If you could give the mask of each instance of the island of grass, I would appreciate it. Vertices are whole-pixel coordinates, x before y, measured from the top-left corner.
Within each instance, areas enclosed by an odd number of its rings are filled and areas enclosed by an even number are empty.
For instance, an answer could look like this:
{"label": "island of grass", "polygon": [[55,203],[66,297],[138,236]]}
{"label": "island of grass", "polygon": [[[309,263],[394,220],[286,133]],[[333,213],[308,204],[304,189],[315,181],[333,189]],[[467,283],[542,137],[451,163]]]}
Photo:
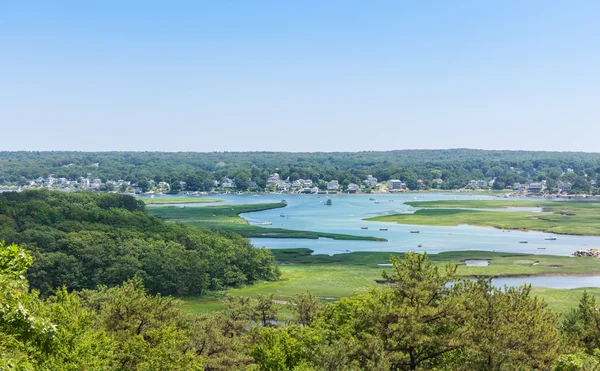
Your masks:
{"label": "island of grass", "polygon": [[154,198],[144,197],[140,199],[146,204],[151,205],[158,204],[158,205],[165,204],[190,204],[213,203],[222,202],[225,200],[206,198],[182,197],[160,197]]}
{"label": "island of grass", "polygon": [[[600,202],[584,201],[549,201],[543,200],[537,201],[515,200],[449,200],[447,201],[425,201],[405,202],[412,207],[423,208],[412,214],[400,214],[381,216],[365,219],[369,221],[390,222],[413,225],[454,226],[465,224],[480,226],[487,226],[504,229],[521,230],[530,230],[569,235],[600,235]],[[543,212],[518,211],[510,211],[504,212],[485,210],[472,210],[480,209],[509,208],[507,207],[541,208]]]}
{"label": "island of grass", "polygon": [[251,225],[243,218],[238,214],[262,211],[272,209],[285,207],[286,203],[268,203],[263,204],[221,205],[215,206],[189,207],[165,206],[148,208],[149,213],[162,219],[169,221],[184,222],[202,228],[225,230],[235,232],[247,238],[299,238],[308,239],[329,238],[337,240],[357,240],[380,241],[387,241],[386,239],[373,237],[321,232],[293,230],[280,228],[269,228]]}
{"label": "island of grass", "polygon": [[[204,312],[222,309],[222,304],[219,299],[226,295],[257,297],[261,294],[273,294],[275,299],[281,302],[287,302],[296,294],[309,291],[325,302],[350,296],[355,292],[364,292],[378,285],[377,281],[382,279],[382,272],[393,268],[381,265],[389,262],[390,255],[402,256],[402,253],[371,252],[356,252],[332,255],[313,255],[310,249],[299,248],[297,249],[273,249],[272,252],[282,273],[281,279],[274,282],[261,282],[254,285],[213,294],[209,297],[200,297],[186,298],[186,310],[193,312]],[[480,251],[455,251],[429,255],[430,260],[441,268],[447,264],[458,264],[458,274],[465,278],[476,277],[510,277],[533,276],[576,275],[587,276],[600,274],[600,260],[593,258],[575,258],[564,256],[506,253]],[[584,289],[565,290],[535,287],[533,293],[547,301],[552,309],[563,313],[575,306]],[[489,260],[489,266],[466,266],[463,261],[472,259]],[[600,288],[587,288],[588,292],[595,295],[600,299]]]}

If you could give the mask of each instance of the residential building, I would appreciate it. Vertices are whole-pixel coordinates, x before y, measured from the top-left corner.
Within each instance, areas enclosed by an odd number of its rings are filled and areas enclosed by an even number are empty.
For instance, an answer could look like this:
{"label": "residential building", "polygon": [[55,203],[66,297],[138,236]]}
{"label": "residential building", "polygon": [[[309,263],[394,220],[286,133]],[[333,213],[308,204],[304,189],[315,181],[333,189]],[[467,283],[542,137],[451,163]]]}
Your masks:
{"label": "residential building", "polygon": [[402,186],[403,182],[400,182],[402,181],[395,179],[393,179],[388,181],[388,188],[392,190],[398,190],[402,189]]}
{"label": "residential building", "polygon": [[545,188],[543,183],[541,182],[533,182],[531,183],[530,183],[527,189],[528,193],[542,193],[544,189]]}
{"label": "residential building", "polygon": [[484,180],[470,180],[467,186],[471,187],[475,187],[482,188],[488,187],[488,182]]}
{"label": "residential building", "polygon": [[277,190],[279,191],[283,191],[288,192],[291,186],[291,185],[289,182],[283,181],[276,185]]}
{"label": "residential building", "polygon": [[327,190],[331,191],[335,191],[339,189],[339,184],[338,180],[331,180],[331,181],[327,183]]}
{"label": "residential building", "polygon": [[372,175],[368,175],[366,180],[362,181],[367,184],[370,188],[375,188],[377,185],[377,178],[373,177]]}
{"label": "residential building", "polygon": [[278,173],[272,173],[267,180],[267,185],[269,185],[278,184],[280,181],[280,177]]}
{"label": "residential building", "polygon": [[221,187],[224,188],[235,188],[236,186],[232,179],[227,178],[224,178],[221,184]]}
{"label": "residential building", "polygon": [[350,183],[347,188],[349,194],[350,193],[356,193],[360,188],[360,186],[356,184],[352,183]]}
{"label": "residential building", "polygon": [[559,190],[559,192],[566,192],[570,191],[572,185],[569,182],[557,181],[557,187]]}

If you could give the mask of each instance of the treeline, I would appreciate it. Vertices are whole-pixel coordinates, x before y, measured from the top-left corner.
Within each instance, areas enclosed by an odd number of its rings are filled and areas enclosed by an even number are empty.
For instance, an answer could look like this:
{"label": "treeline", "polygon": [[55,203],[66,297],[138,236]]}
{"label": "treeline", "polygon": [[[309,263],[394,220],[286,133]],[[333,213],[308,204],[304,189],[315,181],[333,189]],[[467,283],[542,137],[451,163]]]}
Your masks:
{"label": "treeline", "polygon": [[218,290],[247,284],[260,280],[274,280],[280,275],[270,251],[253,247],[248,240],[233,233],[204,230],[178,223],[168,223],[147,214],[143,203],[130,196],[114,194],[100,194],[89,192],[64,192],[39,190],[0,193],[0,240],[21,245],[27,249],[35,259],[27,274],[30,286],[40,291],[44,296],[54,293],[55,289],[64,286],[71,290],[94,289],[99,285],[115,286],[135,277],[139,278],[150,293],[168,295],[200,295],[209,290]]}
{"label": "treeline", "polygon": [[393,259],[393,271],[385,276],[389,285],[326,305],[309,293],[299,294],[286,303],[292,317],[282,318],[272,296],[262,295],[257,298],[230,297],[225,300],[225,311],[211,315],[195,315],[182,312],[180,302],[167,297],[147,295],[139,278],[115,287],[72,292],[59,288],[52,297],[42,300],[29,290],[24,274],[31,261],[29,254],[18,246],[0,244],[0,369],[24,370],[390,370],[593,370],[600,366],[600,311],[593,298],[584,293],[579,305],[562,320],[531,294],[528,286],[498,290],[486,280],[464,281],[456,276],[455,267],[448,267],[443,272],[432,266],[425,255],[408,253],[403,260]]}
{"label": "treeline", "polygon": [[[379,152],[325,153],[249,152],[177,153],[147,152],[0,152],[0,185],[24,185],[26,180],[52,175],[73,180],[92,174],[93,178],[130,181],[147,185],[150,180],[158,182],[163,181],[173,184],[180,181],[186,182],[188,191],[211,191],[214,187],[214,181],[221,181],[226,177],[235,181],[238,190],[265,189],[267,179],[271,173],[278,172],[284,180],[310,179],[318,183],[337,179],[342,184],[354,183],[359,184],[370,174],[382,181],[401,178],[411,190],[421,187],[451,189],[462,188],[471,180],[490,180],[496,178],[494,189],[502,189],[518,182],[547,180],[551,190],[559,179],[573,183],[573,192],[590,192],[600,170],[600,153],[513,151],[491,151],[464,149],[446,150],[410,150]],[[562,179],[568,168],[574,170]],[[435,179],[443,179],[440,185]]]}

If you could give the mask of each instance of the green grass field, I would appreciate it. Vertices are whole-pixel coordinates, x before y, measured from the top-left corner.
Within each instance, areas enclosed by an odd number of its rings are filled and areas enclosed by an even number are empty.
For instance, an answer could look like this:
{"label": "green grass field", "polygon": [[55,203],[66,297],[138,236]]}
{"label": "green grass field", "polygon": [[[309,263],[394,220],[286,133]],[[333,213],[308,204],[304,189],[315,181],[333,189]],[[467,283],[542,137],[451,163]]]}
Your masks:
{"label": "green grass field", "polygon": [[[207,313],[224,308],[220,300],[225,294],[247,296],[255,298],[261,293],[274,294],[275,299],[283,302],[287,301],[297,293],[309,291],[324,301],[330,301],[349,296],[356,292],[363,292],[378,285],[375,280],[380,279],[383,271],[392,269],[376,265],[389,262],[390,253],[372,252],[358,252],[334,255],[311,255],[311,251],[307,249],[272,250],[282,272],[281,280],[274,282],[261,282],[251,286],[213,294],[207,297],[185,299],[185,310],[198,313]],[[428,255],[432,261],[441,267],[449,263],[459,265],[458,273],[464,277],[485,276],[489,277],[568,274],[600,274],[600,260],[593,258],[574,258],[548,255],[514,254],[479,251],[461,251]],[[533,292],[548,302],[551,308],[562,313],[575,306],[584,289],[562,290],[535,287]],[[486,267],[466,267],[462,262],[467,259],[490,259],[490,265]],[[600,288],[591,288],[590,292],[600,296]]]}
{"label": "green grass field", "polygon": [[[451,200],[449,201],[426,201],[406,202],[410,206],[423,208],[412,214],[398,214],[364,219],[371,221],[395,222],[400,224],[446,226],[453,226],[465,224],[517,230],[532,230],[559,234],[580,235],[600,235],[600,202],[570,201],[550,201],[496,200]],[[545,213],[537,213],[525,211],[503,212],[484,210],[465,210],[479,208],[483,209],[504,208],[509,207],[541,207]]]}
{"label": "green grass field", "polygon": [[301,238],[305,239],[330,238],[338,240],[355,240],[386,241],[386,239],[366,236],[357,236],[351,235],[320,232],[294,230],[279,228],[267,228],[248,224],[246,220],[238,215],[242,213],[247,213],[285,207],[286,203],[270,203],[265,204],[221,205],[216,206],[194,207],[180,207],[168,206],[148,208],[148,212],[153,215],[165,220],[187,223],[201,228],[218,229],[226,230],[235,232],[247,238],[257,237],[270,238]]}
{"label": "green grass field", "polygon": [[156,198],[140,197],[139,199],[143,201],[146,204],[152,205],[157,204],[159,205],[164,204],[180,204],[201,203],[213,203],[222,202],[225,200],[204,198],[182,197],[160,197]]}

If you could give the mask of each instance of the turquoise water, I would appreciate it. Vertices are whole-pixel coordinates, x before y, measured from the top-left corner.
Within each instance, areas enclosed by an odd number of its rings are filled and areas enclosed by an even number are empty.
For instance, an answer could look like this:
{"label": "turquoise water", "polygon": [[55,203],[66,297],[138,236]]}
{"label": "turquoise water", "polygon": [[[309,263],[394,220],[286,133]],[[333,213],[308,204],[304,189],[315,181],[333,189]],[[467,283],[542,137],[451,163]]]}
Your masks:
{"label": "turquoise water", "polygon": [[[420,226],[402,225],[393,223],[367,222],[361,219],[373,216],[400,213],[413,213],[416,209],[402,203],[413,200],[443,200],[464,199],[477,200],[494,199],[496,197],[450,193],[424,193],[415,194],[406,193],[402,194],[356,195],[223,195],[205,197],[224,199],[229,204],[241,204],[278,202],[285,198],[288,204],[285,208],[242,214],[252,225],[261,222],[272,222],[272,227],[382,237],[387,238],[389,242],[361,241],[339,241],[321,238],[317,240],[256,238],[252,239],[253,245],[272,249],[306,247],[320,254],[335,254],[350,251],[370,251],[397,252],[412,251],[434,253],[445,251],[468,250],[478,250],[558,255],[570,255],[576,250],[582,248],[600,248],[600,237],[555,235],[539,232],[503,231],[499,229],[464,225],[451,227]],[[537,286],[557,288],[600,287],[600,277],[561,276],[545,277],[520,277],[495,279],[494,284],[498,286],[530,284]],[[541,210],[533,208],[508,209],[537,212]],[[323,205],[329,196],[334,204],[330,206]],[[554,241],[544,240],[548,236],[553,236],[558,239]],[[209,206],[206,204],[186,204],[185,206]],[[493,211],[506,212],[506,208]],[[418,229],[421,233],[409,233]],[[519,241],[529,241],[525,245]],[[381,232],[379,228],[388,228]],[[368,230],[360,229],[368,226]],[[376,202],[369,198],[376,198]]]}
{"label": "turquoise water", "polygon": [[[480,250],[504,252],[515,252],[558,255],[570,255],[576,250],[582,248],[600,248],[600,236],[576,236],[554,235],[558,240],[550,241],[543,239],[551,234],[540,232],[503,231],[495,228],[464,225],[448,227],[404,225],[380,222],[365,222],[362,218],[399,213],[413,213],[416,209],[402,202],[414,200],[448,200],[461,199],[478,200],[495,199],[495,197],[452,193],[405,193],[401,194],[349,195],[214,195],[206,197],[223,199],[230,204],[266,203],[286,200],[289,205],[285,208],[242,214],[250,223],[271,222],[271,227],[380,237],[387,238],[389,242],[362,241],[339,241],[322,238],[317,240],[301,239],[287,239],[255,238],[251,241],[257,246],[273,249],[280,248],[309,248],[320,254],[334,254],[348,251],[370,251],[393,252],[415,251],[432,253],[461,250]],[[508,210],[522,210],[540,212],[535,208],[512,208]],[[325,206],[326,197],[332,198],[333,205]],[[185,206],[209,206],[206,204],[186,204]],[[491,209],[500,212],[507,212],[507,209]],[[421,233],[409,233],[418,229]],[[385,227],[388,231],[379,231]],[[360,227],[368,227],[367,231]],[[526,240],[527,244],[519,243]]]}

